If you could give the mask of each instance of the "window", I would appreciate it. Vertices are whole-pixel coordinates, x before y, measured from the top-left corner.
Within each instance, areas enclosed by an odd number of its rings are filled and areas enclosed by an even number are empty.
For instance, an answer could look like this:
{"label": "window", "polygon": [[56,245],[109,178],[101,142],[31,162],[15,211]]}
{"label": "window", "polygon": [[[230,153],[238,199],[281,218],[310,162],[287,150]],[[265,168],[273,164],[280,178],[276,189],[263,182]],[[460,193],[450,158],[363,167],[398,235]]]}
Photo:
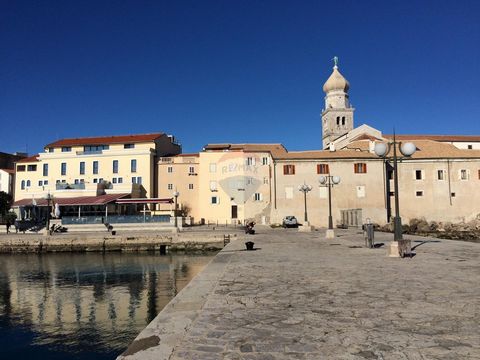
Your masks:
{"label": "window", "polygon": [[93,174],[98,174],[98,169],[99,169],[98,165],[98,161],[93,161]]}
{"label": "window", "polygon": [[467,148],[469,149],[473,149],[473,146],[472,145],[468,145]]}
{"label": "window", "polygon": [[456,196],[456,193],[454,192],[452,192],[451,195],[452,198]]}
{"label": "window", "polygon": [[130,149],[135,148],[135,144],[131,144],[131,143],[129,144],[124,144],[124,149]]}
{"label": "window", "polygon": [[252,166],[250,165],[255,165],[255,159],[252,157],[247,157],[246,159],[246,163],[247,167],[248,165]]}
{"label": "window", "polygon": [[364,198],[365,196],[365,186],[363,185],[359,186],[356,186],[357,197],[360,198]]}
{"label": "window", "polygon": [[64,176],[66,175],[67,169],[67,164],[65,163],[61,163],[61,175]]}
{"label": "window", "polygon": [[191,190],[194,188],[193,184],[189,184],[188,188]]}
{"label": "window", "polygon": [[26,168],[26,166],[24,165],[18,165],[17,168],[17,172],[24,172]]}
{"label": "window", "polygon": [[437,170],[437,179],[440,180],[444,180],[444,172],[445,174],[444,170]]}
{"label": "window", "polygon": [[261,201],[262,199],[262,194],[260,193],[255,193],[254,196],[254,201]]}
{"label": "window", "polygon": [[118,182],[119,184],[123,183],[123,178],[121,177],[118,178]]}
{"label": "window", "polygon": [[48,185],[48,180],[44,180],[43,183],[43,185]]}
{"label": "window", "polygon": [[136,159],[132,159],[131,162],[131,172],[133,173],[137,172],[137,161]]}
{"label": "window", "polygon": [[460,180],[468,180],[468,171],[466,169],[462,169],[461,171],[460,169]]}
{"label": "window", "polygon": [[418,180],[422,180],[423,178],[422,174],[422,170],[415,170],[415,179]]}
{"label": "window", "polygon": [[167,172],[169,173],[173,173],[173,168],[174,167],[170,166],[167,168]]}
{"label": "window", "polygon": [[28,165],[27,167],[27,171],[36,171],[37,169],[37,165]]}
{"label": "window", "polygon": [[390,191],[389,194],[390,197],[393,197],[394,196],[394,192],[392,191]]}
{"label": "window", "polygon": [[190,166],[189,169],[189,174],[194,174],[195,172],[195,168],[192,166]]}
{"label": "window", "polygon": [[140,177],[132,177],[132,184],[141,184],[142,182],[142,178]]}
{"label": "window", "polygon": [[88,145],[84,146],[84,152],[99,152],[103,150],[107,150],[109,149],[109,145]]}
{"label": "window", "polygon": [[327,164],[317,164],[317,174],[329,174],[329,165]]}
{"label": "window", "polygon": [[43,176],[48,176],[48,164],[46,163],[44,164],[43,165]]}
{"label": "window", "polygon": [[216,171],[216,163],[210,163],[209,168],[209,170],[211,173],[215,173]]}
{"label": "window", "polygon": [[98,183],[98,179],[96,178],[94,178],[93,181],[93,183]]}
{"label": "window", "polygon": [[80,167],[79,171],[80,175],[84,175],[85,173],[85,162],[80,162]]}
{"label": "window", "polygon": [[61,149],[62,152],[71,152],[71,150],[72,150],[70,146],[67,147],[67,146],[63,147]]}
{"label": "window", "polygon": [[423,191],[416,191],[416,197],[422,197],[423,195]]}
{"label": "window", "polygon": [[269,181],[268,177],[264,177],[263,180],[263,184],[269,184]]}
{"label": "window", "polygon": [[41,186],[39,187],[43,186],[43,181],[41,180],[39,181],[38,182],[38,186]]}
{"label": "window", "polygon": [[284,175],[294,175],[295,173],[295,165],[284,165],[283,170]]}
{"label": "window", "polygon": [[79,179],[75,179],[74,182],[74,184],[79,184]]}
{"label": "window", "polygon": [[285,187],[285,198],[288,199],[292,199],[293,197],[293,187]]}
{"label": "window", "polygon": [[354,173],[367,173],[367,164],[365,163],[355,163],[354,166]]}
{"label": "window", "polygon": [[213,191],[217,191],[217,182],[215,181],[210,181],[210,190]]}
{"label": "window", "polygon": [[30,187],[31,186],[31,182],[32,181],[28,180],[26,182],[26,187]]}
{"label": "window", "polygon": [[56,180],[56,184],[58,184],[62,182],[60,180]]}
{"label": "window", "polygon": [[118,173],[118,160],[113,160],[112,165],[113,169],[112,169],[114,174]]}
{"label": "window", "polygon": [[337,126],[340,125],[340,117],[337,117],[336,120],[336,124]]}
{"label": "window", "polygon": [[168,184],[167,187],[168,190],[173,190],[173,184]]}
{"label": "window", "polygon": [[216,196],[212,196],[211,199],[211,204],[219,204],[219,198]]}
{"label": "window", "polygon": [[25,188],[25,180],[22,180],[21,183],[21,189],[24,190]]}
{"label": "window", "polygon": [[113,178],[112,179],[112,183],[115,184],[117,183],[117,178],[115,177]]}
{"label": "window", "polygon": [[54,148],[48,148],[48,152],[51,153],[55,152],[54,151]]}
{"label": "window", "polygon": [[345,118],[343,115],[342,120],[342,125],[345,125]]}
{"label": "window", "polygon": [[262,160],[262,165],[269,165],[269,158],[267,157],[263,157]]}

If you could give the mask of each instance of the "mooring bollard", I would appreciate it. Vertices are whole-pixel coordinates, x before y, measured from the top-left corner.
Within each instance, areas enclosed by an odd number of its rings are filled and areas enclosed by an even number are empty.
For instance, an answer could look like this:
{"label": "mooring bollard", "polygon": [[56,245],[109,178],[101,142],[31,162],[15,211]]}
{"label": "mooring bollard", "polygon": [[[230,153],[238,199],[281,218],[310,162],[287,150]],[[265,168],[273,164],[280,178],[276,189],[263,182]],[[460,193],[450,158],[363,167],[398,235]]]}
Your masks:
{"label": "mooring bollard", "polygon": [[246,248],[246,250],[254,250],[254,242],[250,241],[246,241],[248,242],[245,242]]}

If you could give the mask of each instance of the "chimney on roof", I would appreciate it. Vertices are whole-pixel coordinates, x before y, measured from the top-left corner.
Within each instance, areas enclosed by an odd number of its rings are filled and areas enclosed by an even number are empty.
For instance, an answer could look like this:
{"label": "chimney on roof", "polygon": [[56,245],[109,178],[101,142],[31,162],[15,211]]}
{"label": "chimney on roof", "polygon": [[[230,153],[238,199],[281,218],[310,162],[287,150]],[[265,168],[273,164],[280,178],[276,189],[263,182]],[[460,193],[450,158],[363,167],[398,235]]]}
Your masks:
{"label": "chimney on roof", "polygon": [[335,152],[335,146],[333,142],[332,141],[329,145],[329,149],[331,152]]}
{"label": "chimney on roof", "polygon": [[369,140],[369,151],[370,153],[374,153],[375,151],[374,152],[375,146],[375,141]]}

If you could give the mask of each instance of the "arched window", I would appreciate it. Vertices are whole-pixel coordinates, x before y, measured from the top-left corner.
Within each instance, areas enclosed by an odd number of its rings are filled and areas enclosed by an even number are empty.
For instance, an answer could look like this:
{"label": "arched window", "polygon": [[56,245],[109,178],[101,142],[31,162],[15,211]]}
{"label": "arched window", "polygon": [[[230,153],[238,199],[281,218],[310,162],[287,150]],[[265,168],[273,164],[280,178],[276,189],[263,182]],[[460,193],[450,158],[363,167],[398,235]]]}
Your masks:
{"label": "arched window", "polygon": [[340,119],[339,115],[336,119],[336,124],[339,125],[340,125]]}
{"label": "arched window", "polygon": [[26,185],[28,187],[32,186],[31,185],[31,181],[29,180],[27,180]]}
{"label": "arched window", "polygon": [[24,190],[25,188],[25,180],[22,180],[21,183],[21,189]]}
{"label": "arched window", "polygon": [[342,125],[345,125],[345,118],[343,115],[342,120]]}

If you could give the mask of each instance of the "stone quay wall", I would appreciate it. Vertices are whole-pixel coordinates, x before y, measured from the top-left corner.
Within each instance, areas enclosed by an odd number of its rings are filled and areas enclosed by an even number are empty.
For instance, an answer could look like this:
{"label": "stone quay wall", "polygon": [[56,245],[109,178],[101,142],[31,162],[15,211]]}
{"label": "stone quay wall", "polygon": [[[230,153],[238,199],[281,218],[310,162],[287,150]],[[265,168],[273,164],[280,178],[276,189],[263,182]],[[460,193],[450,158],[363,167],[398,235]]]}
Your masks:
{"label": "stone quay wall", "polygon": [[224,248],[224,237],[229,236],[232,240],[236,238],[237,234],[233,233],[225,233],[218,231],[213,232],[201,231],[203,232],[175,233],[133,233],[117,235],[113,235],[103,232],[99,233],[77,234],[57,234],[53,235],[31,234],[10,234],[0,236],[0,253],[37,252],[61,252],[116,251],[201,251],[218,250]]}

